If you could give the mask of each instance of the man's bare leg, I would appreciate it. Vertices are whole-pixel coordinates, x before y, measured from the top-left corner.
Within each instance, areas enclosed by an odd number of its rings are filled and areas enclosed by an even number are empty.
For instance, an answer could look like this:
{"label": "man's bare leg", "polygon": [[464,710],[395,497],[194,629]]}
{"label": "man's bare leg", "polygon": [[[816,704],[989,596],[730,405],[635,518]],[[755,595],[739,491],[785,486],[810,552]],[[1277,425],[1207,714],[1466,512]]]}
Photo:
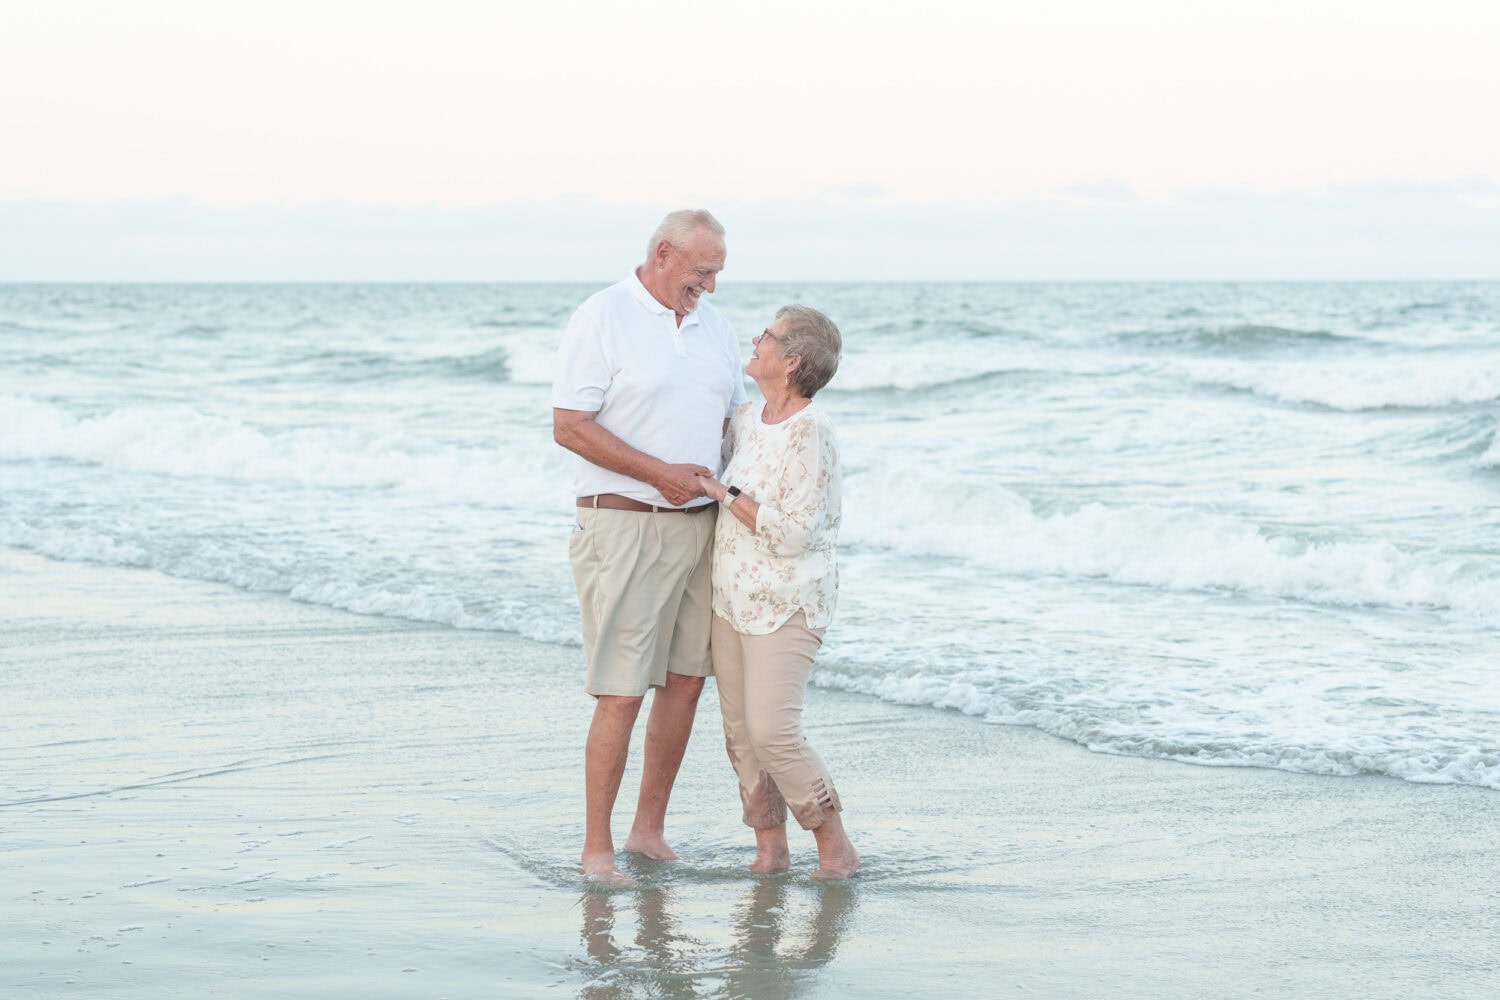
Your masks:
{"label": "man's bare leg", "polygon": [[749,867],[750,872],[760,874],[768,874],[786,870],[790,864],[790,855],[786,826],[784,822],[779,826],[755,829],[757,851],[755,860]]}
{"label": "man's bare leg", "polygon": [[846,879],[852,876],[859,867],[859,857],[845,831],[839,812],[829,810],[823,822],[813,830],[819,854],[819,867],[810,875],[813,880],[828,881]]}
{"label": "man's bare leg", "polygon": [[581,859],[583,872],[591,881],[623,885],[632,883],[616,866],[611,827],[611,818],[626,763],[632,731],[644,697],[598,696],[587,740],[585,756],[586,806],[586,837]]}
{"label": "man's bare leg", "polygon": [[645,738],[645,757],[637,809],[632,829],[624,844],[624,849],[657,860],[674,860],[678,857],[664,839],[664,823],[668,800],[685,752],[704,679],[667,672],[665,686],[655,690]]}

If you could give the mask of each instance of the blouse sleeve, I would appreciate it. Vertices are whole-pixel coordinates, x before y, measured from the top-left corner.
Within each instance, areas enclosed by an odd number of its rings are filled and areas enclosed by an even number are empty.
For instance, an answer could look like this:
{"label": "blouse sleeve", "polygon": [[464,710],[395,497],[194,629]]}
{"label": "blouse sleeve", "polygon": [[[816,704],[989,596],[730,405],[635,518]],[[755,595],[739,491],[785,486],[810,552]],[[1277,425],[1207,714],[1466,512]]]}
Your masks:
{"label": "blouse sleeve", "polygon": [[839,514],[837,445],[831,429],[820,420],[807,420],[796,427],[789,436],[786,459],[775,496],[757,499],[759,505],[755,534],[758,546],[772,555],[790,555],[811,548],[825,547],[827,539],[836,527]]}
{"label": "blouse sleeve", "polygon": [[744,412],[749,404],[744,404],[733,411],[729,419],[729,425],[721,441],[720,466],[721,474],[727,471],[735,450],[735,440],[742,423]]}

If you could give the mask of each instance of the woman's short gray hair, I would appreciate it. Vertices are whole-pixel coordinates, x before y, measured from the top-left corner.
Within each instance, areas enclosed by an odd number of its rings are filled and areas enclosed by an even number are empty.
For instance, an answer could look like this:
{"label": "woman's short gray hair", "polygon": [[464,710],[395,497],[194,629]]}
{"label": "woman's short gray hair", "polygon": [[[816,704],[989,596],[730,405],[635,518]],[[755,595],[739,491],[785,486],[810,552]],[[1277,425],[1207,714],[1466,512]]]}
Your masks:
{"label": "woman's short gray hair", "polygon": [[723,239],[725,232],[724,228],[712,214],[705,210],[697,209],[685,209],[669,213],[661,222],[651,237],[647,249],[647,261],[655,255],[657,247],[664,241],[675,247],[682,247],[692,236],[701,231],[708,231]]}
{"label": "woman's short gray hair", "polygon": [[830,381],[838,368],[842,346],[841,334],[835,324],[821,311],[799,304],[783,306],[775,314],[775,321],[784,321],[784,328],[777,338],[783,357],[800,357],[801,363],[791,375],[792,384],[804,397],[810,399]]}

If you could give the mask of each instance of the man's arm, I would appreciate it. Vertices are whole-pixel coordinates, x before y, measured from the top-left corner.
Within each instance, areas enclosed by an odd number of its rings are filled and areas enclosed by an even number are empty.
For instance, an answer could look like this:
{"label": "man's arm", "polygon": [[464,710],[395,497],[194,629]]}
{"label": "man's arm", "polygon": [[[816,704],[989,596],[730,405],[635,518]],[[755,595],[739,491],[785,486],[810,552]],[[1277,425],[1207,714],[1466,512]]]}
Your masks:
{"label": "man's arm", "polygon": [[693,464],[669,464],[630,446],[618,437],[598,424],[596,412],[554,408],[554,442],[595,465],[649,484],[658,490],[670,505],[680,506],[695,498],[705,496],[697,477],[712,475],[712,470]]}

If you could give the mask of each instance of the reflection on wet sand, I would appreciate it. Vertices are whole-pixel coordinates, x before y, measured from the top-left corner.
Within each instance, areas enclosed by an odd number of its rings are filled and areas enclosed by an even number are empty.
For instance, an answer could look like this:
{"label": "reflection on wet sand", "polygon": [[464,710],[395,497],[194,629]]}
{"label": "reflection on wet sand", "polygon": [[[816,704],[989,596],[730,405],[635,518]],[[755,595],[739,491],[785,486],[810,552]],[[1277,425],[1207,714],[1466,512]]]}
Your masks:
{"label": "reflection on wet sand", "polygon": [[[582,941],[589,960],[579,964],[583,979],[579,995],[587,1000],[625,1000],[636,997],[691,998],[722,998],[728,1000],[791,1000],[809,983],[808,973],[832,961],[856,898],[850,883],[800,885],[785,877],[752,881],[744,902],[733,911],[726,941],[719,925],[683,929],[674,913],[679,909],[671,887],[647,887],[634,892],[587,892],[582,899]],[[635,930],[633,945],[621,945],[633,909]]]}

